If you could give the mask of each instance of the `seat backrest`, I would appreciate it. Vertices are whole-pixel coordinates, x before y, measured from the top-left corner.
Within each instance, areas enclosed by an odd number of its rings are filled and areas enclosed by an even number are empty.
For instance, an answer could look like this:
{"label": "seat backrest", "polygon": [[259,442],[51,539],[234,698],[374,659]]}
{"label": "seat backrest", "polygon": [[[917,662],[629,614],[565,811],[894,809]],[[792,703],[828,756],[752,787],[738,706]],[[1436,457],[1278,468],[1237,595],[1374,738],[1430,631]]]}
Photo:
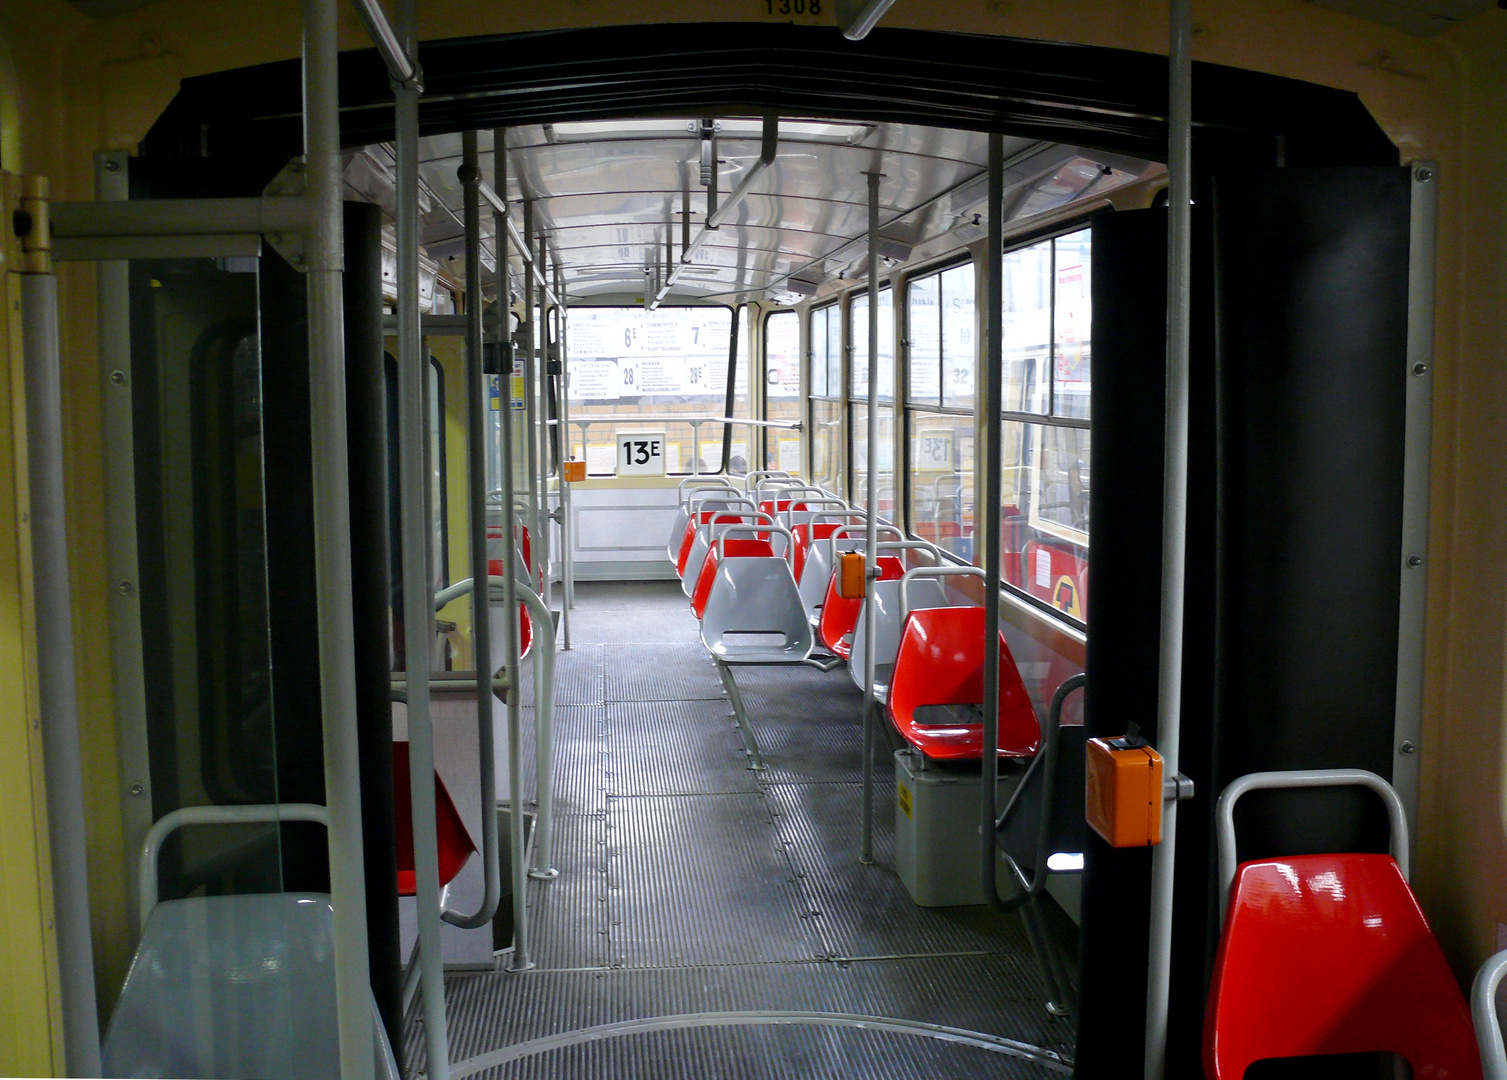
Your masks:
{"label": "seat backrest", "polygon": [[[494,602],[491,606],[492,610],[491,629],[491,647],[494,664],[492,669],[494,672],[503,666],[505,624],[499,616],[499,605]],[[520,660],[529,655],[533,639],[532,622],[526,604],[521,600],[518,605],[519,649]],[[489,575],[495,577],[505,577],[505,568],[503,560],[489,560]]]}
{"label": "seat backrest", "polygon": [[[835,655],[847,660],[853,644],[852,636],[863,602],[862,598],[847,599],[840,596],[837,587],[840,574],[834,570],[823,602],[818,630],[818,635],[823,645]],[[897,580],[903,575],[905,567],[898,557],[891,555],[879,555],[876,560],[881,581]]]}
{"label": "seat backrest", "polygon": [[797,582],[801,581],[805,563],[811,548],[819,545],[819,541],[829,538],[839,526],[836,522],[797,523],[792,529],[794,540],[794,552],[793,575]]}
{"label": "seat backrest", "polygon": [[770,540],[751,536],[728,537],[708,549],[691,597],[692,610],[699,621],[702,617],[719,565],[724,557],[776,557]]}
{"label": "seat backrest", "polygon": [[[832,560],[832,543],[824,541],[811,543],[806,551],[799,580],[799,595],[808,618],[817,614],[823,602],[834,568]],[[861,542],[861,537],[839,539],[837,546],[839,550],[851,550]],[[831,538],[832,530],[825,534]]]}
{"label": "seat backrest", "polygon": [[[983,700],[985,610],[981,606],[912,609],[902,630],[891,681],[888,706],[893,723],[904,738],[928,757],[946,760],[977,760],[982,752],[982,723],[964,719],[936,721],[919,711],[931,706],[978,706]],[[1002,756],[1029,756],[1036,752],[1040,739],[1039,721],[1004,638],[1001,633],[998,699],[998,749]]]}
{"label": "seat backrest", "polygon": [[1251,1063],[1263,1059],[1376,1051],[1398,1053],[1410,1063],[1415,1077],[1479,1080],[1482,1074],[1469,1010],[1447,963],[1397,863],[1387,854],[1320,854],[1259,860],[1242,864],[1237,871],[1216,960],[1205,1024],[1205,1067],[1211,1080],[1240,1080]]}
{"label": "seat backrest", "polygon": [[[784,662],[801,660],[809,655],[814,638],[786,559],[779,557],[727,557],[721,560],[703,611],[700,633],[704,644],[712,653],[728,660]],[[769,640],[738,643],[738,635],[767,636]]]}
{"label": "seat backrest", "polygon": [[[903,624],[900,614],[899,581],[891,579],[878,581],[869,592],[878,621],[876,635],[876,665],[892,665],[895,660]],[[862,602],[854,624],[852,653],[850,657],[850,676],[860,689],[864,688],[867,634],[866,624],[871,606],[870,597]],[[950,602],[941,581],[934,578],[920,578],[912,581],[909,591],[909,598],[913,609],[949,606]]]}
{"label": "seat backrest", "polygon": [[[412,804],[409,761],[409,742],[396,740],[393,744],[393,773],[395,816],[395,842],[398,870],[398,893],[403,896],[416,895],[416,878],[412,821]],[[435,782],[437,843],[439,860],[439,882],[442,887],[454,879],[469,858],[477,850],[442,779],[436,773]]]}

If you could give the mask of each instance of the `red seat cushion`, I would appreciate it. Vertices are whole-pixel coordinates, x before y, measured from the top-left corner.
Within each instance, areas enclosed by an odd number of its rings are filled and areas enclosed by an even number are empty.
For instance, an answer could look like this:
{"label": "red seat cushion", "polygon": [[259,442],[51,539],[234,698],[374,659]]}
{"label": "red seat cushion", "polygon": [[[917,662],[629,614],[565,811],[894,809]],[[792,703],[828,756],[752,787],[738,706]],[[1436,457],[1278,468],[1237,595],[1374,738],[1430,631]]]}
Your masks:
{"label": "red seat cushion", "polygon": [[[521,659],[528,655],[532,644],[532,627],[531,620],[526,603],[519,601],[519,655]],[[499,577],[505,577],[505,572],[503,560],[489,560],[489,575]]]}
{"label": "red seat cushion", "polygon": [[1377,1051],[1398,1053],[1409,1061],[1418,1080],[1478,1080],[1482,1075],[1470,1013],[1442,953],[1405,879],[1391,856],[1372,854],[1321,854],[1246,862],[1237,872],[1216,962],[1205,1024],[1205,1067],[1212,1080],[1239,1080],[1251,1063],[1262,1059]]}
{"label": "red seat cushion", "polygon": [[812,543],[829,538],[841,526],[837,523],[820,523],[813,525],[809,523],[801,523],[793,528],[794,550],[793,575],[796,581],[800,581],[809,549]]}
{"label": "red seat cushion", "polygon": [[[411,896],[416,894],[416,878],[413,835],[409,743],[396,740],[393,744],[393,769],[395,816],[395,845],[398,867],[397,880],[399,896]],[[442,887],[452,881],[476,849],[441,778],[436,773],[435,782],[437,839],[439,863],[439,882]]]}
{"label": "red seat cushion", "polygon": [[[983,700],[984,633],[985,613],[983,607],[948,607],[911,611],[902,630],[887,706],[892,721],[903,738],[929,758],[944,760],[978,760],[983,753],[982,723],[963,720],[950,723],[931,722],[917,712],[928,706],[979,705]],[[998,715],[998,751],[1000,756],[1023,757],[1035,754],[1040,740],[1039,721],[1008,648],[1001,634]]]}
{"label": "red seat cushion", "polygon": [[[731,537],[710,548],[693,591],[691,602],[693,612],[698,620],[702,618],[722,557],[775,557],[771,542],[767,539],[756,537]],[[719,546],[724,551],[719,555]]]}
{"label": "red seat cushion", "polygon": [[[848,661],[852,651],[851,635],[854,631],[862,605],[862,599],[846,599],[840,596],[837,589],[838,570],[834,568],[821,609],[819,633],[823,645],[836,656]],[[876,560],[881,580],[896,580],[903,576],[904,567],[898,557],[881,555]]]}

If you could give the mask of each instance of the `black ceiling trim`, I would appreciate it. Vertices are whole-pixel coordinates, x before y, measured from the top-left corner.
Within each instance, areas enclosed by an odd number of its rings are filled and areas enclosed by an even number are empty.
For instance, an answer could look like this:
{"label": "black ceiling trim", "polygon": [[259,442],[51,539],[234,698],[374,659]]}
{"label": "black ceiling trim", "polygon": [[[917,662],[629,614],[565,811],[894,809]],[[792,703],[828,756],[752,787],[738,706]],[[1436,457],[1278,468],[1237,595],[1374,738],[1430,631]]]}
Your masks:
{"label": "black ceiling trim", "polygon": [[[653,115],[778,113],[848,120],[901,122],[1004,133],[1165,160],[1167,58],[1123,50],[976,35],[879,29],[860,42],[849,42],[834,28],[722,23],[592,28],[430,42],[420,47],[427,88],[419,116],[423,134],[544,122]],[[1398,153],[1354,93],[1214,64],[1194,64],[1195,142],[1204,163],[1397,164]],[[189,78],[141,146],[148,156],[292,156],[301,148],[299,63],[295,60]],[[342,141],[349,147],[392,139],[393,109],[388,77],[373,49],[341,54]]]}

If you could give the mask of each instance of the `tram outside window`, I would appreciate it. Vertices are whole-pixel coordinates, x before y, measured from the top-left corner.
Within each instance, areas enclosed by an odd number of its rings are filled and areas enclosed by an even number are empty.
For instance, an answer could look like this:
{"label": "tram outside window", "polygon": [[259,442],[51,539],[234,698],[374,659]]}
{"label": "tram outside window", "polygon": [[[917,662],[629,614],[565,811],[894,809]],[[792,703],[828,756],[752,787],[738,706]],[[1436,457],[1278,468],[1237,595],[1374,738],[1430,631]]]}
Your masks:
{"label": "tram outside window", "polygon": [[[752,342],[755,318],[753,306],[745,304],[739,307],[736,329],[736,352],[732,375],[731,406],[726,415],[734,417],[753,418],[749,372],[752,356]],[[751,427],[728,425],[726,433],[727,449],[727,470],[729,475],[743,476],[752,468],[755,429]]]}
{"label": "tram outside window", "polygon": [[1005,369],[1005,412],[1002,418],[1003,515],[1001,544],[1005,579],[1015,589],[1077,620],[1086,621],[1089,572],[1090,441],[1087,427],[1091,386],[1091,232],[1085,228],[1008,252],[1004,257],[1002,326]]}
{"label": "tram outside window", "polygon": [[[770,421],[797,421],[801,419],[800,350],[800,329],[798,312],[788,309],[770,313],[764,321],[764,398],[763,419]],[[766,467],[797,474],[803,472],[800,432],[788,430],[764,429]]]}
{"label": "tram outside window", "polygon": [[[887,518],[894,518],[895,508],[893,448],[894,442],[894,321],[893,291],[889,286],[878,291],[878,329],[879,351],[877,399],[879,452],[877,485],[878,513]],[[852,347],[850,415],[851,479],[850,502],[865,507],[867,498],[868,436],[868,341],[869,297],[863,292],[849,306],[850,339]]]}
{"label": "tram outside window", "polygon": [[812,310],[810,317],[811,418],[809,427],[811,454],[810,474],[815,484],[835,493],[842,491],[844,479],[842,466],[842,328],[840,308],[834,303]]}
{"label": "tram outside window", "polygon": [[906,419],[909,462],[905,517],[911,532],[970,562],[973,556],[975,437],[973,409],[977,344],[973,264],[969,262],[913,279],[907,286],[907,353],[909,364]]}
{"label": "tram outside window", "polygon": [[[727,306],[661,307],[650,313],[639,307],[572,307],[569,337],[571,454],[585,460],[588,475],[610,476],[616,473],[616,432],[646,429],[665,432],[665,470],[670,475],[691,475],[693,454],[698,454],[700,474],[721,472],[725,425],[703,424],[698,430],[672,416],[721,417],[728,405],[729,343],[733,313]],[[746,442],[746,436],[734,432],[733,442]],[[741,457],[747,462],[746,444]]]}

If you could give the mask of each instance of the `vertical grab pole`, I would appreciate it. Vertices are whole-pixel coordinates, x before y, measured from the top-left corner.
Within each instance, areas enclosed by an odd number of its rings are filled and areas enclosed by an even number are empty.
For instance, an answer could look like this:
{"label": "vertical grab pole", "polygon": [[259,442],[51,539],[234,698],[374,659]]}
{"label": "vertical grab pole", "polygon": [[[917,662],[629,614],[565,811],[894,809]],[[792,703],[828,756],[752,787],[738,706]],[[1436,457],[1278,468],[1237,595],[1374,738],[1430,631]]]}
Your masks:
{"label": "vertical grab pole", "polygon": [[[558,477],[561,581],[561,614],[564,651],[571,650],[570,610],[573,604],[571,577],[571,553],[573,544],[570,513],[570,485],[565,478],[563,463],[556,466]],[[559,448],[558,461],[562,462],[571,456],[567,400],[568,396],[565,348],[565,326],[566,322],[561,271],[557,260],[554,270],[554,287],[557,300],[555,314],[556,348],[560,372],[557,385],[557,421],[555,438]]]}
{"label": "vertical grab pole", "polygon": [[334,0],[304,0],[303,15],[304,134],[311,221],[307,239],[307,313],[316,585],[325,796],[331,819],[328,838],[341,1073],[344,1078],[371,1076],[374,1066],[357,723],[345,382],[342,191],[337,82],[337,18]]}
{"label": "vertical grab pole", "polygon": [[996,820],[995,792],[998,774],[998,720],[1000,653],[999,605],[1002,569],[1000,546],[1001,463],[1003,374],[1002,367],[1003,163],[1003,136],[992,132],[988,142],[988,231],[984,304],[987,333],[983,411],[985,443],[982,466],[984,471],[984,526],[983,530],[985,629],[983,727],[980,830],[981,875],[986,897],[992,905],[998,902],[995,870]]}
{"label": "vertical grab pole", "polygon": [[527,578],[532,589],[540,586],[534,572],[538,564],[541,540],[540,535],[540,516],[538,418],[536,363],[537,339],[533,243],[534,216],[532,200],[525,199],[523,205],[523,221],[522,242],[527,250],[523,253],[526,264],[523,269],[523,309],[525,320],[524,394],[525,400],[525,447],[528,482],[528,504],[526,520],[531,539]]}
{"label": "vertical grab pole", "polygon": [[[512,383],[511,365],[505,365],[501,398],[501,475],[503,522],[505,639],[507,683],[507,713],[510,816],[510,870],[513,900],[514,940],[512,971],[522,971],[533,966],[528,957],[527,896],[527,870],[522,792],[523,786],[519,654],[518,546],[513,527],[514,485]],[[509,236],[504,215],[494,211],[494,234],[496,238],[501,336],[505,341],[510,335],[510,294],[508,282]],[[494,186],[504,204],[507,197],[506,129],[496,128],[493,133]]]}
{"label": "vertical grab pole", "polygon": [[[534,541],[538,549],[543,578],[539,588],[547,610],[552,607],[551,561],[553,514],[550,504],[549,478],[551,471],[551,429],[549,423],[549,377],[550,325],[547,286],[548,242],[541,228],[537,237],[535,266],[539,281],[538,287],[539,335],[536,377],[538,414],[537,435],[539,442],[539,511],[541,527]],[[553,637],[554,628],[551,622],[550,631]]]}
{"label": "vertical grab pole", "polygon": [[[868,385],[866,509],[865,595],[869,593],[877,579],[877,537],[878,523],[877,490],[878,455],[877,424],[878,346],[878,273],[879,188],[883,173],[869,171],[868,176]],[[860,861],[867,866],[873,862],[874,713],[877,706],[874,686],[877,642],[877,620],[869,617],[865,622],[865,635],[862,818]]]}
{"label": "vertical grab pole", "polygon": [[[429,1078],[448,1080],[449,1058],[440,939],[440,914],[434,757],[429,705],[430,641],[433,627],[432,580],[428,565],[429,527],[426,508],[426,418],[423,403],[425,375],[419,310],[418,85],[395,87],[396,208],[400,512],[402,600],[409,737],[412,832],[414,840],[420,985]],[[416,0],[399,0],[395,25],[406,55],[416,60],[417,26]]]}
{"label": "vertical grab pole", "polygon": [[[1171,0],[1169,55],[1169,144],[1168,327],[1161,604],[1156,745],[1163,758],[1164,777],[1178,776],[1183,649],[1188,465],[1189,371],[1191,283],[1191,0]],[[1153,848],[1148,967],[1145,1080],[1161,1080],[1165,1073],[1170,977],[1177,805],[1174,783],[1171,796],[1163,796],[1162,842]]]}
{"label": "vertical grab pole", "polygon": [[[569,434],[569,395],[570,379],[568,349],[568,333],[569,321],[565,275],[562,267],[556,262],[556,287],[560,316],[559,349],[561,369],[560,412],[560,427],[564,441],[566,458],[573,456],[573,447]],[[573,494],[571,485],[562,484],[565,514],[564,527],[566,531],[562,542],[565,565],[564,604],[567,611],[575,607],[574,554],[574,522],[572,516]],[[565,649],[571,649],[568,617],[566,626]]]}
{"label": "vertical grab pole", "polygon": [[476,693],[482,820],[483,900],[476,914],[467,917],[446,911],[444,921],[470,930],[491,922],[500,901],[500,872],[496,814],[496,786],[493,672],[490,624],[490,591],[488,587],[486,445],[487,378],[484,371],[480,228],[480,175],[477,131],[463,131],[463,159],[459,174],[464,196],[466,333],[465,337],[468,408],[467,481],[472,588],[473,640],[477,678]]}
{"label": "vertical grab pole", "polygon": [[[102,1072],[89,904],[82,754],[79,729],[66,520],[57,282],[50,265],[43,264],[21,276],[21,309],[32,545],[35,591],[38,685],[62,1010],[64,1064],[67,1076],[95,1076]],[[32,194],[45,199],[45,180],[28,178]]]}

